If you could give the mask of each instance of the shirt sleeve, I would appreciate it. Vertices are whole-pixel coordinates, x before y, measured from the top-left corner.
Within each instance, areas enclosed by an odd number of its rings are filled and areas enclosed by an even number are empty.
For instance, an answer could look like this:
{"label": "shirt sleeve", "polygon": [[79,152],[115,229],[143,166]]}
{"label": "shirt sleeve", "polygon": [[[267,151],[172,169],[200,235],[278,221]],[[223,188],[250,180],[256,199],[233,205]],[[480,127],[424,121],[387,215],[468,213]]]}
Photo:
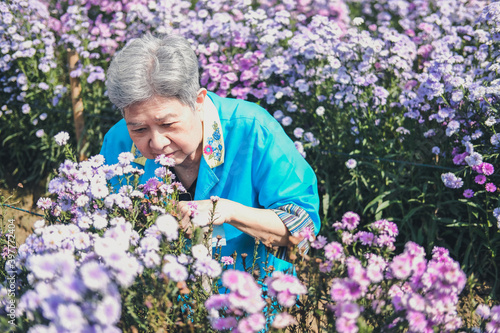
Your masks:
{"label": "shirt sleeve", "polygon": [[[311,228],[309,229],[314,230],[314,225],[313,221],[309,215],[305,210],[298,206],[294,204],[287,204],[289,205],[282,206],[277,209],[272,209],[282,221],[288,229],[293,236],[297,236],[300,232],[306,228]],[[307,253],[310,247],[309,243],[307,239],[303,239],[298,245],[299,252],[303,253]],[[275,256],[281,259],[285,259],[287,254],[286,251],[288,247],[279,247],[277,252]]]}

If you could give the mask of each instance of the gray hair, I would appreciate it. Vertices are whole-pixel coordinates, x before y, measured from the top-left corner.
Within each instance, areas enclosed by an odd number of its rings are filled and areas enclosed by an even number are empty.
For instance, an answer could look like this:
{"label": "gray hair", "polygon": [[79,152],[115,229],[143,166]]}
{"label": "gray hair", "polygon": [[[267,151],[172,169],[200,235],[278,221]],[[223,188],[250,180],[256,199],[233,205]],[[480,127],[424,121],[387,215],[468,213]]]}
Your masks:
{"label": "gray hair", "polygon": [[148,33],[143,36],[131,41],[114,56],[107,71],[106,85],[110,101],[123,112],[125,108],[135,103],[148,100],[154,96],[161,96],[167,98],[177,98],[181,103],[190,106],[194,111],[197,94],[200,89],[198,59],[189,42],[180,35],[170,35],[160,39]]}

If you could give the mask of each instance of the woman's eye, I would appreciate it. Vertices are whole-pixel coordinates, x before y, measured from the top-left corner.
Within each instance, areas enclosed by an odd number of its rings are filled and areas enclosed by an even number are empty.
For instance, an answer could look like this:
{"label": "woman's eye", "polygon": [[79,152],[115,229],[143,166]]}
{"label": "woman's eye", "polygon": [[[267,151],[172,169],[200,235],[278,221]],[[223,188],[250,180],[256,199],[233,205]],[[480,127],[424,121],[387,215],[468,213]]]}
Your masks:
{"label": "woman's eye", "polygon": [[173,125],[173,123],[166,123],[161,125],[164,127],[169,127]]}
{"label": "woman's eye", "polygon": [[140,128],[138,129],[134,129],[133,132],[137,133],[141,133],[145,131],[145,129],[144,128]]}

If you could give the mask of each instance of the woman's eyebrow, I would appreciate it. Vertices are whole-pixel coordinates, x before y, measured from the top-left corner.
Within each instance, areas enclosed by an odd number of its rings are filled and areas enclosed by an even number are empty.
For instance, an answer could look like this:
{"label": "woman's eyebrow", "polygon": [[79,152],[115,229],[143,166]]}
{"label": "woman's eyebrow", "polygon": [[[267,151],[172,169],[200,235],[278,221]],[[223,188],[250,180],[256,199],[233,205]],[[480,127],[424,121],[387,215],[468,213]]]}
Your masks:
{"label": "woman's eyebrow", "polygon": [[136,122],[126,122],[126,125],[129,126],[142,126],[146,123]]}

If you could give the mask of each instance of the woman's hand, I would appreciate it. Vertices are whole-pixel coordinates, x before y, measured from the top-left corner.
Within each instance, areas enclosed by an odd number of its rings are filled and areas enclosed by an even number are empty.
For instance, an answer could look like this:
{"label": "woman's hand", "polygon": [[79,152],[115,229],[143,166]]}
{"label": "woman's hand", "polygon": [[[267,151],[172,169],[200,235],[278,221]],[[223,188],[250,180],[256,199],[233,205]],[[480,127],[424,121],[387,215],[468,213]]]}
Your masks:
{"label": "woman's hand", "polygon": [[[202,227],[208,229],[209,223],[213,220],[213,225],[222,225],[223,223],[227,223],[231,221],[231,214],[234,202],[226,199],[219,199],[214,201],[206,199],[208,200],[186,201],[182,201],[178,203],[178,207],[181,218],[181,228],[185,230],[189,237],[192,233],[192,225]],[[215,211],[213,210],[215,205]]]}

